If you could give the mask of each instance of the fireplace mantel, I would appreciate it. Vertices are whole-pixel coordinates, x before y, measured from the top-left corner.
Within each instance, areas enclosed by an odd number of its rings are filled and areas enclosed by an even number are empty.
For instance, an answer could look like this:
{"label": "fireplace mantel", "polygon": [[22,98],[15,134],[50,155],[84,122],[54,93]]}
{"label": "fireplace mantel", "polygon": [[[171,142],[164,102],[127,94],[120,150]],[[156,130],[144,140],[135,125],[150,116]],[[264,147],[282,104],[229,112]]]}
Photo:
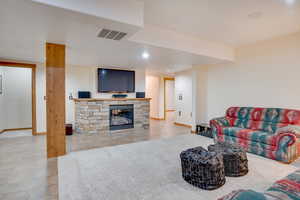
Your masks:
{"label": "fireplace mantel", "polygon": [[111,130],[110,129],[110,106],[115,105],[124,105],[133,104],[134,108],[134,128],[148,128],[149,126],[150,98],[116,98],[110,99],[106,98],[93,98],[91,99],[74,99],[75,107],[75,131],[82,134],[89,133],[99,133]]}

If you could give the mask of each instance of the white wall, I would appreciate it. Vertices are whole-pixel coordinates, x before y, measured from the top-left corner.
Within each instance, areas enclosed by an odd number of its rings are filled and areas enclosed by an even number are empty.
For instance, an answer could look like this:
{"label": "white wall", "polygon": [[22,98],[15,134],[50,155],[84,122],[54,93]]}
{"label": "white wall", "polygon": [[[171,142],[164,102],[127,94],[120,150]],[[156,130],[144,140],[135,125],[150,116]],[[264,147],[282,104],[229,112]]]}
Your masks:
{"label": "white wall", "polygon": [[[193,70],[190,70],[182,72],[176,73],[175,78],[175,103],[176,111],[175,122],[180,123],[188,125],[192,125],[193,123],[193,119],[192,115],[193,109]],[[182,100],[179,100],[179,95],[182,95]],[[178,115],[181,110],[181,116]]]}
{"label": "white wall", "polygon": [[[231,106],[252,106],[283,107],[300,109],[300,95],[299,90],[300,80],[299,76],[300,72],[300,33],[260,43],[253,45],[246,46],[237,50],[237,61],[231,64],[211,66],[199,68],[183,72],[177,73],[175,79],[175,88],[176,122],[194,125],[195,123],[208,122],[211,118],[219,116],[224,116],[225,109]],[[107,97],[111,95],[96,94],[96,67],[90,67],[85,68],[79,67],[67,68],[66,93],[68,97],[70,91],[75,93],[77,87],[87,88],[91,85],[91,90],[96,96]],[[43,65],[39,65],[37,69],[37,124],[38,132],[42,132],[46,130],[45,121],[45,104],[43,97],[45,94],[45,73]],[[145,86],[145,70],[137,71],[136,89],[142,91]],[[158,113],[158,117],[163,116],[163,87],[159,87],[158,106],[154,112]],[[67,121],[72,121],[73,112],[69,112],[74,107],[72,102],[67,102]],[[183,101],[179,103],[178,98],[179,93],[183,93]],[[182,117],[178,117],[178,110],[183,110]],[[163,78],[159,76],[160,82]],[[72,85],[77,85],[72,89]],[[193,111],[193,117],[190,116]],[[78,79],[79,84],[76,83]]]}
{"label": "white wall", "polygon": [[[67,66],[66,67],[66,123],[74,123],[75,116],[74,113],[74,100],[69,100],[70,92],[74,98],[77,98],[77,94],[79,90],[87,91],[91,91],[93,98],[111,98],[113,94],[101,93],[97,92],[97,67]],[[37,85],[36,89],[37,103],[37,132],[46,132],[46,101],[43,99],[46,94],[46,87],[45,68],[44,64],[37,64],[36,81]],[[136,81],[136,92],[145,92],[145,69],[136,69]],[[135,93],[130,93],[127,97],[135,97]]]}
{"label": "white wall", "polygon": [[[208,102],[207,100],[208,92],[207,88],[208,76],[207,68],[205,67],[202,67],[194,69],[195,71],[196,77],[195,81],[196,81],[195,85],[196,95],[194,96],[195,100],[194,106],[195,114],[195,124],[206,123],[209,121],[207,117]],[[213,92],[215,91],[211,91],[209,92]]]}
{"label": "white wall", "polygon": [[[67,65],[66,68],[66,123],[74,123],[75,118],[74,107],[74,101],[68,99],[71,93],[74,98],[78,98],[77,94],[79,90],[87,91],[91,91],[93,98],[111,98],[113,94],[101,93],[97,92],[97,67],[93,67],[73,66]],[[36,90],[37,102],[37,132],[46,132],[46,102],[43,97],[46,96],[46,70],[44,64],[37,64],[36,80],[37,86]],[[145,87],[146,83],[145,76],[145,69],[135,69],[135,87],[137,92],[145,92]],[[135,93],[129,93],[127,97],[135,97]]]}
{"label": "white wall", "polygon": [[[74,102],[71,100],[69,100],[70,92],[74,96],[72,97],[77,98],[78,91],[91,91],[93,98],[111,98],[113,94],[107,93],[98,93],[97,82],[98,78],[97,77],[97,71],[98,67],[89,67],[71,66],[67,66],[66,69],[66,123],[74,123],[75,118],[74,111]],[[135,88],[136,92],[145,92],[145,69],[135,69]],[[127,93],[128,97],[135,98],[135,93]]]}
{"label": "white wall", "polygon": [[[4,119],[5,121],[4,105],[3,106],[4,99],[3,94],[0,94],[0,132],[5,129],[5,124]],[[0,76],[3,76],[3,67],[0,67]]]}
{"label": "white wall", "polygon": [[144,28],[139,31],[129,38],[129,40],[134,42],[156,46],[171,49],[187,52],[201,56],[203,56],[205,59],[210,58],[214,58],[222,60],[230,61],[234,61],[235,57],[234,48],[226,45],[216,43],[211,41],[203,40],[188,34],[183,34],[169,29],[165,29],[155,25],[145,24]]}
{"label": "white wall", "polygon": [[77,98],[78,91],[90,91],[92,92],[92,96],[95,96],[95,91],[93,86],[94,80],[94,75],[93,71],[91,67],[66,66],[66,123],[73,123],[75,118],[75,108],[74,101],[69,99],[69,97],[71,93],[74,98]]}
{"label": "white wall", "polygon": [[2,104],[1,111],[4,115],[2,119],[2,129],[24,128],[28,128],[32,127],[32,116],[31,111],[32,107],[31,94],[32,96],[31,83],[31,69],[25,68],[20,68],[2,67],[3,85]]}
{"label": "white wall", "polygon": [[220,116],[224,116],[225,110],[231,106],[251,106],[274,107],[291,108],[300,109],[300,94],[299,90],[300,82],[300,33],[258,43],[253,45],[245,46],[237,50],[237,59],[235,63],[223,65],[209,66],[208,71],[208,91],[207,100],[208,106],[207,119]]}
{"label": "white wall", "polygon": [[171,80],[166,80],[165,84],[166,96],[166,110],[175,110],[175,81]]}

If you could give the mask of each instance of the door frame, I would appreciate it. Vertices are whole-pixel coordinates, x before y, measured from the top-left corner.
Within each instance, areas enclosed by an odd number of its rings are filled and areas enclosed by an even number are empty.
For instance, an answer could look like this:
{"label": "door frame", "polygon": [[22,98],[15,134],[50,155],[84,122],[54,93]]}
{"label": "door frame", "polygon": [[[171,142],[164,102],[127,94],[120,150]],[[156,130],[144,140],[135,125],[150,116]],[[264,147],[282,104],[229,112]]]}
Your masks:
{"label": "door frame", "polygon": [[[0,59],[0,66],[7,67],[26,68],[30,68],[31,70],[31,82],[32,94],[31,92],[32,100],[32,135],[39,135],[37,134],[37,130],[36,111],[36,64],[27,63],[19,62],[1,61]],[[16,129],[15,129],[13,130],[18,130]],[[19,130],[21,130],[20,128]],[[7,131],[6,129],[5,131]]]}
{"label": "door frame", "polygon": [[175,81],[175,78],[173,77],[164,77],[164,120],[166,120],[166,112],[168,112],[166,109],[166,81]]}

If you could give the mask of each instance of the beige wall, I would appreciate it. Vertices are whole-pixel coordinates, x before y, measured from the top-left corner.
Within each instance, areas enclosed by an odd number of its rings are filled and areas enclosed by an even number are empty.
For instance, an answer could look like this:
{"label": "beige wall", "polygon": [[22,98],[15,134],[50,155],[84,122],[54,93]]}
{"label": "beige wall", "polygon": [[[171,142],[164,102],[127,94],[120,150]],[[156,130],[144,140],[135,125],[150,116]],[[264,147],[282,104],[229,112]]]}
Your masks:
{"label": "beige wall", "polygon": [[175,81],[173,80],[166,80],[165,83],[165,88],[166,92],[165,90],[166,97],[165,95],[166,101],[165,99],[166,105],[166,110],[175,110]]}
{"label": "beige wall", "polygon": [[147,75],[146,78],[146,96],[147,98],[151,98],[150,105],[150,117],[155,118],[159,118],[159,91],[161,86],[160,85],[160,78],[159,76]]}
{"label": "beige wall", "polygon": [[[112,94],[97,93],[97,67],[91,67],[73,66],[67,65],[66,68],[66,123],[74,123],[74,117],[75,119],[74,110],[74,102],[68,99],[71,93],[74,98],[77,98],[77,92],[80,90],[86,90],[92,92],[92,97],[97,98],[111,98]],[[36,80],[37,84],[36,86],[37,106],[37,132],[46,132],[46,103],[44,97],[46,94],[46,88],[45,69],[44,64],[37,64]],[[145,70],[143,69],[136,70],[136,91],[141,92],[145,91]],[[127,95],[130,97],[135,97],[135,93],[131,93]]]}
{"label": "beige wall", "polygon": [[194,116],[195,124],[205,123],[208,122],[207,117],[208,103],[207,99],[208,93],[208,84],[207,86],[208,78],[208,71],[206,67],[201,67],[199,68],[195,68],[194,71],[196,75],[195,82],[194,91],[195,89],[194,104]]}
{"label": "beige wall", "polygon": [[[192,116],[193,108],[193,94],[194,96],[193,89],[193,74],[194,74],[193,70],[187,70],[187,71],[176,73],[175,78],[175,104],[176,110],[175,121],[182,124],[191,125],[193,124],[193,114]],[[178,100],[180,95],[182,96],[182,100]],[[179,115],[179,112],[181,112],[181,115]]]}
{"label": "beige wall", "polygon": [[[3,111],[0,111],[0,132],[4,130],[5,128],[5,124],[4,119],[5,121],[5,115]],[[3,94],[0,94],[0,108],[3,109],[3,108],[4,104],[3,106],[4,99]],[[3,76],[3,67],[0,67],[0,76]]]}
{"label": "beige wall", "polygon": [[[192,101],[179,105],[176,104],[176,110],[180,105],[180,109],[184,108],[185,117],[182,119],[177,118],[178,122],[196,124],[194,123],[208,122],[212,117],[223,116],[226,109],[231,106],[252,106],[283,107],[300,109],[300,95],[299,90],[300,80],[299,76],[300,72],[300,33],[284,37],[262,42],[252,45],[242,47],[237,50],[237,62],[224,65],[207,66],[207,71],[203,70],[206,67],[195,68],[189,72],[182,72],[177,74],[177,80],[188,83],[177,83],[178,90],[175,94],[176,100],[179,91],[185,92],[184,98],[191,96]],[[66,95],[67,109],[72,110],[72,103],[67,99],[70,92],[75,96],[76,88],[85,89],[90,87],[92,91],[96,91],[95,74],[95,67],[85,68],[72,68],[67,67],[67,77],[66,84],[67,88]],[[46,130],[45,119],[46,108],[44,99],[45,93],[45,69],[43,64],[39,64],[37,68],[37,131],[42,132]],[[159,87],[157,104],[158,108],[154,111],[158,117],[163,116],[163,87]],[[147,82],[142,78],[146,71],[140,71],[139,82],[137,85],[137,91],[140,86],[140,92]],[[72,120],[73,112],[67,112],[68,123]],[[193,118],[187,115],[191,112],[193,113]],[[160,82],[164,79],[159,76]],[[94,69],[94,72],[89,71]]]}
{"label": "beige wall", "polygon": [[214,117],[223,116],[226,109],[231,106],[251,106],[274,107],[291,108],[300,109],[300,94],[299,90],[300,82],[300,33],[258,43],[253,45],[245,46],[237,50],[237,59],[235,63],[223,65],[209,66],[208,71],[207,94],[207,121]]}
{"label": "beige wall", "polygon": [[151,98],[150,105],[150,117],[155,118],[163,119],[164,117],[164,75],[162,74],[157,73],[151,74],[153,73],[150,73],[146,74],[146,97]]}

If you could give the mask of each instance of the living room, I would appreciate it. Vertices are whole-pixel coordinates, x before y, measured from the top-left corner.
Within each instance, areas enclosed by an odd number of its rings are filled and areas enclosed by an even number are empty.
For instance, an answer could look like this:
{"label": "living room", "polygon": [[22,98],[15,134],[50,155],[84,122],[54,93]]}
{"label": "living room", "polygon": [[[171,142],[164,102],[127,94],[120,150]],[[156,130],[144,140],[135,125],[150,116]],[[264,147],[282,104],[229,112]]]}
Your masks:
{"label": "living room", "polygon": [[[299,185],[300,179],[299,172],[300,96],[296,91],[299,84],[300,21],[300,3],[294,0],[230,1],[226,2],[165,0],[161,1],[128,0],[122,1],[89,0],[89,4],[81,1],[15,0],[2,0],[0,4],[0,70],[21,68],[31,73],[31,92],[26,104],[17,103],[13,110],[7,105],[22,97],[15,89],[24,86],[20,77],[11,78],[1,71],[0,88],[0,199],[211,199],[232,200],[265,199],[300,199]],[[8,125],[20,118],[25,106],[27,124],[14,127]],[[4,99],[8,93],[14,94],[8,101]],[[28,136],[23,128],[32,130]],[[8,79],[13,86],[8,86]]]}

